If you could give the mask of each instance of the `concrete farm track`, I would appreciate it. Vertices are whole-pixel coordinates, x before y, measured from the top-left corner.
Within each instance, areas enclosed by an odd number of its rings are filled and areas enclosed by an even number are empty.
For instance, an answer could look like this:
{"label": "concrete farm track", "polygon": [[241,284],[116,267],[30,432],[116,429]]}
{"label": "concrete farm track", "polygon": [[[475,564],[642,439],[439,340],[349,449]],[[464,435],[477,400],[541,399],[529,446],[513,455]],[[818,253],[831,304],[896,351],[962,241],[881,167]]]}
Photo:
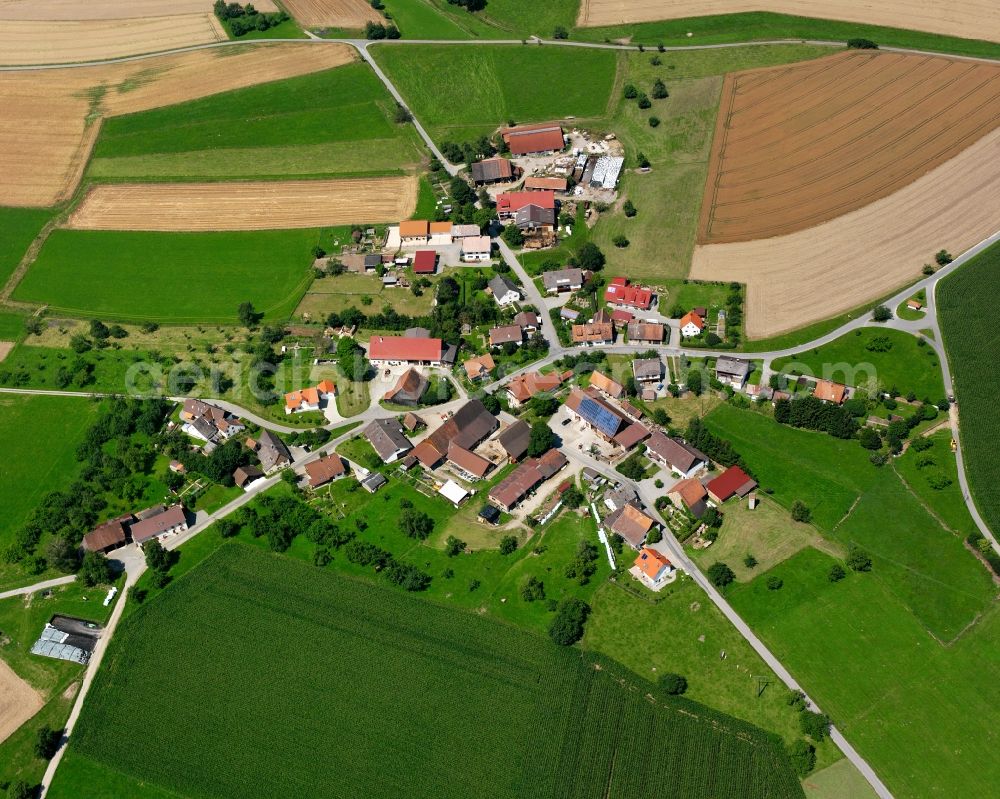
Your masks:
{"label": "concrete farm track", "polygon": [[[689,559],[671,535],[666,540],[677,562],[689,573],[768,665],[790,689],[799,687],[793,677]],[[105,650],[121,617],[128,593],[123,591],[86,674],[66,728],[70,734]],[[892,794],[869,765],[834,726],[830,732],[834,741],[882,799],[890,799]],[[952,264],[893,298],[891,305],[897,304],[919,288],[928,288],[928,297],[933,297],[938,281],[1000,238],[999,232],[961,255]],[[764,358],[766,373],[773,358],[788,355],[826,343],[853,329],[872,323],[869,314],[850,322],[812,342],[785,350],[753,354],[753,358]],[[388,78],[376,65],[369,52],[371,42],[358,40],[308,40],[317,46],[329,43],[349,44],[358,50],[396,99],[402,102],[402,97]],[[958,451],[959,477],[964,497],[974,520],[999,553],[1000,545],[977,511],[969,493],[959,445]],[[251,500],[256,495],[255,491],[238,498],[215,513],[208,521],[173,540],[169,546],[176,546],[198,533],[213,521],[234,511]],[[940,354],[946,389],[952,391],[952,383],[936,317],[929,326],[936,334],[931,343]],[[476,45],[481,44],[521,44],[521,40],[500,40],[484,42],[426,41],[383,42],[386,46],[414,44]],[[549,45],[637,51],[639,47],[575,42],[545,42]],[[423,127],[415,119],[415,126],[430,149],[454,175],[462,165],[448,164]],[[321,456],[352,435],[352,430],[292,465],[299,470],[308,461]],[[51,782],[65,749],[65,739],[55,758],[49,763],[42,785],[43,797]],[[841,47],[841,43],[791,40],[746,43],[757,46],[799,43]],[[502,248],[502,252],[526,287],[534,285],[519,263]],[[140,557],[128,570],[128,585],[134,584],[146,566]],[[696,356],[719,354],[701,350],[687,351],[679,347],[662,347],[665,355],[689,353]],[[665,48],[669,50],[712,49],[747,46],[742,43]],[[217,47],[240,46],[240,42],[224,42],[216,44],[183,48],[171,52],[189,52]],[[547,362],[559,357],[568,351],[554,339]],[[129,63],[165,53],[118,58],[114,63]],[[364,421],[379,413],[370,409],[353,420]],[[264,490],[280,478],[275,477],[261,483],[260,490]],[[31,69],[58,69],[67,65],[40,65]],[[73,65],[77,67],[95,66],[109,62],[91,62]],[[953,421],[953,436],[960,442],[957,421]],[[9,67],[0,70],[24,72],[24,67]],[[991,59],[965,58],[974,61],[997,63]],[[902,52],[921,52],[890,48],[884,49]],[[631,351],[644,348],[615,348]],[[901,323],[900,329],[910,329]],[[283,44],[303,42],[295,40]]]}

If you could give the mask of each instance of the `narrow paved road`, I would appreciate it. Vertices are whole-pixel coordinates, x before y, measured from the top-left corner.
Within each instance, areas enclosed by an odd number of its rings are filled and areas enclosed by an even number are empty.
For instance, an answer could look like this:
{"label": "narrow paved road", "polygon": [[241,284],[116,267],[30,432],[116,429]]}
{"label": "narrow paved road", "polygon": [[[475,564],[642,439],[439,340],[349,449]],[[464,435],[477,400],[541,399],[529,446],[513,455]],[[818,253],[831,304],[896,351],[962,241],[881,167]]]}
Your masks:
{"label": "narrow paved road", "polygon": [[76,575],[71,574],[62,577],[50,579],[26,586],[0,592],[0,600],[25,595],[71,583],[76,580]]}

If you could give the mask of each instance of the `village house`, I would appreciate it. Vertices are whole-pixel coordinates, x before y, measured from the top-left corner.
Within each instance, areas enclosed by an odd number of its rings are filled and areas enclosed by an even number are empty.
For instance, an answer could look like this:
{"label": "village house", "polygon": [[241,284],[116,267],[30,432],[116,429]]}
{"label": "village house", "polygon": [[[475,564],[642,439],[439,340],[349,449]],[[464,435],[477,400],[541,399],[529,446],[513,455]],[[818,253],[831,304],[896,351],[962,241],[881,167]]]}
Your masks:
{"label": "village house", "polygon": [[658,528],[658,524],[639,507],[631,501],[608,515],[604,520],[604,525],[606,529],[619,535],[634,549],[639,550],[642,546],[651,530]]}
{"label": "village house", "polygon": [[469,380],[475,381],[488,378],[496,365],[491,355],[488,353],[466,360],[463,364],[466,374]]}
{"label": "village house", "polygon": [[405,364],[416,365],[441,366],[445,361],[445,350],[442,340],[438,338],[399,336],[372,336],[369,342],[368,358],[377,369],[384,366]]}
{"label": "village house", "polygon": [[512,181],[515,177],[516,168],[509,159],[498,156],[471,163],[471,174],[473,181],[476,185],[485,185]]}
{"label": "village house", "polygon": [[433,245],[449,245],[453,243],[452,236],[452,223],[446,220],[444,221],[429,222],[429,243]]}
{"label": "village house", "polygon": [[603,372],[595,371],[590,374],[589,385],[595,388],[606,396],[615,399],[620,399],[624,394],[624,388],[621,384],[602,373]]}
{"label": "village house", "polygon": [[291,392],[285,395],[285,414],[320,410],[321,404],[335,394],[335,384],[328,380],[324,380],[315,386]]}
{"label": "village house", "polygon": [[530,441],[530,426],[525,420],[518,420],[507,427],[498,435],[497,440],[511,463],[519,461],[526,455]]}
{"label": "village house", "polygon": [[305,465],[305,469],[310,487],[314,489],[327,484],[343,476],[347,473],[346,467],[342,459],[335,453]]}
{"label": "village house", "polygon": [[187,516],[182,505],[174,505],[167,508],[161,505],[136,514],[139,520],[130,525],[129,532],[133,542],[140,545],[152,539],[188,530]]}
{"label": "village house", "polygon": [[665,335],[665,329],[664,325],[657,323],[633,322],[627,325],[627,334],[629,343],[634,344],[642,343],[659,344],[663,342]]}
{"label": "village house", "polygon": [[523,125],[506,128],[502,132],[502,136],[512,155],[516,156],[530,154],[561,152],[565,144],[562,127],[553,123],[542,124]]}
{"label": "village house", "polygon": [[643,425],[630,419],[621,409],[617,408],[601,398],[597,391],[593,388],[583,391],[574,387],[564,403],[567,410],[582,421],[606,440],[628,450],[640,443],[650,435],[650,431]]}
{"label": "village house", "polygon": [[608,491],[604,496],[604,505],[611,511],[616,511],[623,507],[627,504],[638,501],[638,493],[632,486],[625,483],[617,483],[613,489]]}
{"label": "village house", "polygon": [[434,274],[436,270],[437,258],[437,254],[435,250],[419,250],[414,253],[412,267],[415,274],[423,275]]}
{"label": "village house", "polygon": [[265,476],[263,471],[258,467],[254,465],[245,465],[237,468],[233,473],[234,483],[237,487],[247,490],[248,486],[257,480]]}
{"label": "village house", "polygon": [[400,240],[403,245],[418,245],[427,244],[429,238],[430,228],[428,220],[410,220],[400,222],[399,227]]}
{"label": "village house", "polygon": [[503,223],[513,222],[518,211],[526,206],[535,206],[541,209],[546,209],[554,212],[556,203],[554,192],[550,191],[527,192],[520,191],[518,192],[504,192],[498,195],[496,199],[497,204],[496,208],[498,219]]}
{"label": "village house", "polygon": [[525,177],[524,186],[525,190],[550,190],[556,192],[566,192],[568,184],[567,179],[563,177],[533,176]]}
{"label": "village house", "polygon": [[540,393],[555,391],[564,382],[563,376],[555,372],[544,374],[537,372],[531,372],[516,376],[505,387],[511,407],[516,408],[520,407],[534,396]]}
{"label": "village house", "polygon": [[818,380],[812,395],[821,401],[841,405],[848,397],[849,390],[845,385],[828,380]]}
{"label": "village house", "polygon": [[731,466],[719,476],[708,482],[706,487],[710,498],[716,503],[721,504],[733,496],[744,497],[758,486],[758,483],[749,476],[738,466]]}
{"label": "village house", "polygon": [[663,375],[663,364],[659,358],[653,358],[651,359],[637,359],[632,361],[632,366],[633,376],[637,383],[641,385],[661,382]]}
{"label": "village house", "polygon": [[752,371],[752,366],[750,362],[745,360],[722,355],[716,362],[715,371],[717,380],[732,387],[735,391],[742,389]]}
{"label": "village house", "polygon": [[669,437],[657,430],[653,432],[646,441],[646,456],[656,463],[670,470],[683,478],[690,478],[705,470],[709,462],[708,457],[679,439]]}
{"label": "village house", "polygon": [[245,426],[238,417],[217,406],[205,402],[201,400],[188,398],[185,401],[179,415],[182,422],[182,430],[187,434],[202,441],[215,443],[220,440],[225,440],[239,432],[245,430]]}
{"label": "village house", "polygon": [[499,348],[509,343],[519,346],[523,343],[523,332],[520,326],[516,325],[508,325],[490,329],[489,334],[489,343],[491,348]]}
{"label": "village house", "polygon": [[583,270],[577,268],[568,268],[559,270],[547,271],[542,274],[542,284],[548,294],[555,294],[567,291],[576,291],[582,288],[584,280]]}
{"label": "village house", "polygon": [[621,309],[616,309],[610,313],[609,319],[617,331],[625,330],[634,320],[634,316],[631,312]]}
{"label": "village house", "polygon": [[124,545],[128,542],[127,526],[135,519],[130,513],[118,518],[107,521],[97,527],[83,537],[82,546],[85,552],[92,552],[107,553]]}
{"label": "village house", "polygon": [[407,405],[414,406],[419,404],[427,390],[429,383],[428,379],[417,370],[411,367],[400,376],[394,386],[387,391],[383,397],[384,401],[399,405]]}
{"label": "village house", "polygon": [[289,450],[282,440],[269,430],[262,430],[255,443],[255,451],[263,469],[267,473],[291,463],[292,459]]}
{"label": "village house", "polygon": [[587,323],[585,324],[573,324],[571,330],[573,344],[580,344],[588,346],[612,345],[614,338],[612,323]]}
{"label": "village house", "polygon": [[688,338],[693,338],[699,336],[705,328],[705,324],[703,318],[693,312],[689,312],[682,317],[679,323],[680,330],[683,337]]}
{"label": "village house", "polygon": [[626,277],[614,277],[606,289],[604,297],[605,301],[613,305],[626,307],[648,312],[653,302],[653,293],[651,289],[630,284]]}
{"label": "village house", "polygon": [[494,299],[499,306],[503,307],[522,300],[522,296],[519,289],[512,281],[501,275],[497,275],[488,282],[488,287],[492,293]]}
{"label": "village house", "polygon": [[639,574],[641,581],[650,587],[655,589],[661,586],[674,570],[673,566],[667,557],[656,550],[644,546],[640,551],[633,564]]}
{"label": "village house", "polygon": [[406,436],[400,423],[396,418],[390,419],[376,419],[369,423],[362,432],[381,460],[386,463],[392,463],[413,449],[413,445]]}
{"label": "village house", "polygon": [[671,502],[677,507],[687,511],[696,519],[702,518],[708,509],[708,493],[704,485],[697,478],[690,478],[679,481],[671,488],[667,495]]}
{"label": "village house", "polygon": [[481,235],[463,238],[461,241],[461,257],[463,261],[470,262],[485,262],[491,260],[492,250],[492,243],[489,236]]}
{"label": "village house", "polygon": [[563,453],[557,449],[550,449],[540,457],[527,460],[514,469],[507,477],[491,489],[488,496],[493,503],[505,512],[509,512],[538,488],[543,483],[556,474],[567,465],[568,461]]}
{"label": "village house", "polygon": [[556,209],[534,204],[528,204],[518,209],[513,216],[513,221],[517,228],[523,232],[554,231],[556,223]]}
{"label": "village house", "polygon": [[520,326],[527,333],[532,333],[538,330],[539,324],[539,319],[538,314],[533,311],[522,311],[514,316],[513,323]]}

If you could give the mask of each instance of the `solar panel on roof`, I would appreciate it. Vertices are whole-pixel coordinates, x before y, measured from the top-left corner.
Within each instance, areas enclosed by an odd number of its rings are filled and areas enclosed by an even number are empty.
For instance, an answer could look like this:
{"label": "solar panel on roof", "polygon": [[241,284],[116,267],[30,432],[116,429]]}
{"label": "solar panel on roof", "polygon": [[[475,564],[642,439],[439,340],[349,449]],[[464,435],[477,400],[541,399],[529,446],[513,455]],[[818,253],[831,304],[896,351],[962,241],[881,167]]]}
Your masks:
{"label": "solar panel on roof", "polygon": [[596,402],[591,398],[587,397],[582,400],[579,407],[580,415],[606,435],[613,436],[617,433],[621,420],[608,410]]}

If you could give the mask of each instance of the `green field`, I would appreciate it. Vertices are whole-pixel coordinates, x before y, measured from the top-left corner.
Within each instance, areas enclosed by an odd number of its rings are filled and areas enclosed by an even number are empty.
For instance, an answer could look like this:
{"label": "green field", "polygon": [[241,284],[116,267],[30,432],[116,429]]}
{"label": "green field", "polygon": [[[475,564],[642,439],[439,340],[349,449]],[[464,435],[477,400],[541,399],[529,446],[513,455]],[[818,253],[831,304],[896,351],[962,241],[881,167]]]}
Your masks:
{"label": "green field", "polygon": [[87,175],[98,180],[181,180],[239,178],[272,178],[397,173],[415,168],[423,154],[411,125],[395,125],[391,115],[396,105],[367,64],[355,63],[334,69],[232,91],[198,100],[105,120]]}
{"label": "green field", "polygon": [[25,333],[25,316],[16,312],[0,311],[0,341],[16,341]]}
{"label": "green field", "polygon": [[[97,405],[83,398],[1,395],[0,400],[0,448],[7,453],[0,465],[0,552],[12,543],[15,535],[43,495],[50,491],[65,487],[80,471],[74,452],[96,416]],[[30,582],[19,566],[0,561],[0,587],[11,582]]]}
{"label": "green field", "polygon": [[548,0],[543,4],[531,3],[526,0],[490,0],[481,12],[469,13],[442,0],[386,0],[385,4],[393,23],[398,26],[405,39],[487,39],[524,38],[534,35],[550,39],[557,25],[570,29],[575,23],[580,0]]}
{"label": "green field", "polygon": [[1000,456],[996,444],[1000,423],[1000,411],[996,399],[1000,386],[1000,377],[991,370],[981,368],[997,353],[996,304],[998,296],[997,272],[1000,268],[1000,245],[995,245],[940,282],[936,293],[943,340],[953,376],[962,432],[962,447],[967,474],[976,504],[991,529],[1000,529],[1000,494],[995,487],[1000,471]]}
{"label": "green field", "polygon": [[[911,493],[892,467],[874,468],[857,443],[777,425],[766,416],[722,405],[709,415],[706,423],[717,434],[731,440],[760,481],[762,489],[786,507],[799,498],[813,509],[813,520],[822,535],[843,546],[858,544],[871,554],[874,566],[869,574],[851,574],[839,584],[826,578],[834,559],[810,547],[757,576],[752,582],[732,585],[727,594],[738,611],[840,726],[898,796],[980,796],[997,777],[997,768],[963,769],[947,754],[959,748],[978,761],[991,746],[989,730],[996,726],[996,691],[976,676],[977,663],[996,661],[996,590],[985,568],[964,548],[961,536],[972,521],[963,522],[955,495],[921,486]],[[919,469],[909,461],[919,453],[907,452],[897,468],[903,476]],[[766,577],[777,574],[785,583],[778,592],[766,588]],[[958,527],[956,533],[940,525],[939,517]]]}
{"label": "green field", "polygon": [[653,45],[683,46],[779,39],[801,39],[845,42],[851,38],[868,38],[882,45],[1000,59],[1000,44],[986,41],[965,39],[923,32],[763,12],[724,15],[709,16],[598,28],[582,28],[574,30],[572,35],[575,39],[597,41],[629,37],[631,42]]}
{"label": "green field", "polygon": [[[872,385],[875,380],[884,392],[896,389],[896,395],[906,396],[910,391],[919,399],[935,403],[945,397],[939,358],[931,346],[920,346],[918,337],[901,331],[870,327],[856,330],[828,344],[785,358],[775,360],[772,365],[773,370],[834,380],[848,385],[861,387]],[[885,351],[878,351],[887,344],[889,348]]]}
{"label": "green field", "polygon": [[[247,795],[432,796],[646,796],[650,782],[670,773],[661,795],[775,797],[803,795],[772,736],[691,702],[670,700],[610,660],[598,670],[578,653],[509,627],[319,571],[314,567],[230,544],[124,620],[92,688],[67,759],[50,792],[53,797],[97,797],[125,789],[129,795],[239,797]],[[166,672],[172,677],[170,691],[148,690]],[[153,785],[148,795],[138,781]]]}
{"label": "green field", "polygon": [[[463,141],[489,132],[513,119],[518,122],[544,121],[566,117],[597,118],[606,115],[616,74],[617,54],[610,51],[522,46],[517,44],[467,47],[445,45],[376,47],[371,52],[401,92],[408,105],[438,143],[448,140]],[[448,86],[448,103],[441,103],[441,86]],[[557,79],[558,75],[573,75],[571,82]]]}
{"label": "green field", "polygon": [[20,262],[31,243],[54,213],[47,209],[12,208],[0,207],[0,287],[4,286]]}
{"label": "green field", "polygon": [[37,259],[15,291],[16,299],[48,305],[55,312],[135,321],[154,320],[165,323],[235,322],[239,303],[249,300],[269,320],[287,319],[312,279],[310,250],[320,234],[315,230],[203,233],[178,233],[57,230],[49,237]]}

